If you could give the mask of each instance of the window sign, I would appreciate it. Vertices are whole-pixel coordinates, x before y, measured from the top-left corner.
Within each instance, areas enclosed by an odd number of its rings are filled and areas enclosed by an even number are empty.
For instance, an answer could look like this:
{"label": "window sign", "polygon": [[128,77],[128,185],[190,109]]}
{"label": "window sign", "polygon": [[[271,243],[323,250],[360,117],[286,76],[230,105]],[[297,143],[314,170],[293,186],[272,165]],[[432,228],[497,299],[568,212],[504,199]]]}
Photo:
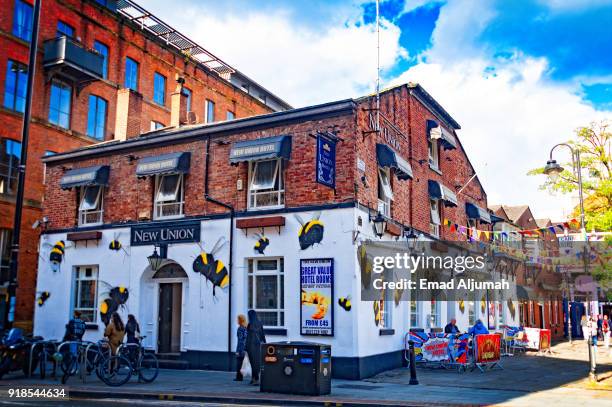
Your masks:
{"label": "window sign", "polygon": [[317,137],[317,147],[316,170],[317,174],[316,179],[317,182],[335,189],[336,167],[336,141],[330,139],[319,135]]}
{"label": "window sign", "polygon": [[300,335],[312,335],[333,336],[334,332],[333,321],[334,300],[333,287],[334,261],[330,258],[326,259],[302,259],[300,262],[300,277],[301,299],[300,315],[301,325]]}

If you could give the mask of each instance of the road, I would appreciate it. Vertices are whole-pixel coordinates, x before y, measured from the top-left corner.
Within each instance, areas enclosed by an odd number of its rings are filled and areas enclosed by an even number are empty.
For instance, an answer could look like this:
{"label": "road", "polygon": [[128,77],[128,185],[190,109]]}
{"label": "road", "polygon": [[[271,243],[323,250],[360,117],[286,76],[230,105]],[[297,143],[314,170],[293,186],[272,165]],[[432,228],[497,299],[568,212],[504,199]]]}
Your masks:
{"label": "road", "polygon": [[[163,407],[177,407],[182,406],[189,407],[193,406],[222,407],[231,407],[235,406],[248,407],[264,407],[257,404],[225,404],[211,403],[191,402],[179,401],[181,402],[169,401],[143,400],[125,399],[97,399],[97,400],[81,398],[73,398],[75,399],[57,401],[41,400],[36,401],[0,399],[0,406],[6,406],[49,407],[72,406],[77,407],[81,406],[94,407],[108,407],[113,406],[117,407],[132,406]],[[265,407],[271,407],[267,403]]]}

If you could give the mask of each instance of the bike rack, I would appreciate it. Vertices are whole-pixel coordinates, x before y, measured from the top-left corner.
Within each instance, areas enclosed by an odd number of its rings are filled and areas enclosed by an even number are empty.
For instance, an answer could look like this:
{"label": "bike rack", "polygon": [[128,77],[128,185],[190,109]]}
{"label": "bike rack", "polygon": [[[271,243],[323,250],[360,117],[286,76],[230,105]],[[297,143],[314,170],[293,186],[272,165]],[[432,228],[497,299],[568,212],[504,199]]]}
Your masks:
{"label": "bike rack", "polygon": [[[40,341],[32,342],[30,345],[29,359],[27,375],[28,379],[32,374],[32,367],[33,355],[35,350],[38,345],[42,345],[43,348],[49,345],[53,346],[55,352],[57,352],[57,341],[53,340],[42,340]],[[54,361],[54,366],[53,373],[55,379],[56,372],[57,362]]]}

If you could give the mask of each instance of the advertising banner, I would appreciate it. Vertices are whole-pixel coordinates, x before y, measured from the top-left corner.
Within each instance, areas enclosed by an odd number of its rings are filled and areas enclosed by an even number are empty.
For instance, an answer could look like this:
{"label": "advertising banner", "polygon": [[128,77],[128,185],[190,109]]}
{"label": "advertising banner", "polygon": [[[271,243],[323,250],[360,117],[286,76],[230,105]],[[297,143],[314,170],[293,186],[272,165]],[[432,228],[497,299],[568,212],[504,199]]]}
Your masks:
{"label": "advertising banner", "polygon": [[333,303],[334,305],[333,288],[334,260],[330,259],[304,259],[300,260],[300,277],[301,299],[300,313],[301,327],[301,335],[314,335],[333,336],[334,332],[333,321]]}
{"label": "advertising banner", "polygon": [[541,329],[540,332],[540,345],[539,349],[542,350],[546,350],[550,349],[551,343],[551,331],[548,329]]}
{"label": "advertising banner", "polygon": [[475,336],[476,348],[476,363],[492,363],[500,361],[500,356],[501,336],[497,334],[482,334]]}
{"label": "advertising banner", "polygon": [[[467,363],[468,345],[470,336],[467,334],[460,334],[428,333],[411,331],[405,338],[414,342],[415,352],[415,360],[418,362],[435,362],[448,361],[458,363]],[[408,343],[406,343],[406,349],[408,349]]]}
{"label": "advertising banner", "polygon": [[536,328],[524,327],[524,336],[523,341],[526,345],[526,348],[534,350],[540,350],[540,329]]}

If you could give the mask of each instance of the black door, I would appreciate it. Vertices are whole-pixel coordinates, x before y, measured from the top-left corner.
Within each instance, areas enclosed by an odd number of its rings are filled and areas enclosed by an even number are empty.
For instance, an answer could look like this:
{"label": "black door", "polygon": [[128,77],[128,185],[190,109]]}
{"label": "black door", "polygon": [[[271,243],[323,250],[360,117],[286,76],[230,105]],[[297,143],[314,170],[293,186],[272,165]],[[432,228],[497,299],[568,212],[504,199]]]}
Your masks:
{"label": "black door", "polygon": [[158,353],[171,353],[180,351],[180,334],[181,312],[181,302],[182,288],[180,283],[159,283],[159,303],[158,336]]}
{"label": "black door", "polygon": [[544,306],[541,304],[539,304],[539,310],[540,324],[540,328],[543,329],[545,328],[544,313]]}

